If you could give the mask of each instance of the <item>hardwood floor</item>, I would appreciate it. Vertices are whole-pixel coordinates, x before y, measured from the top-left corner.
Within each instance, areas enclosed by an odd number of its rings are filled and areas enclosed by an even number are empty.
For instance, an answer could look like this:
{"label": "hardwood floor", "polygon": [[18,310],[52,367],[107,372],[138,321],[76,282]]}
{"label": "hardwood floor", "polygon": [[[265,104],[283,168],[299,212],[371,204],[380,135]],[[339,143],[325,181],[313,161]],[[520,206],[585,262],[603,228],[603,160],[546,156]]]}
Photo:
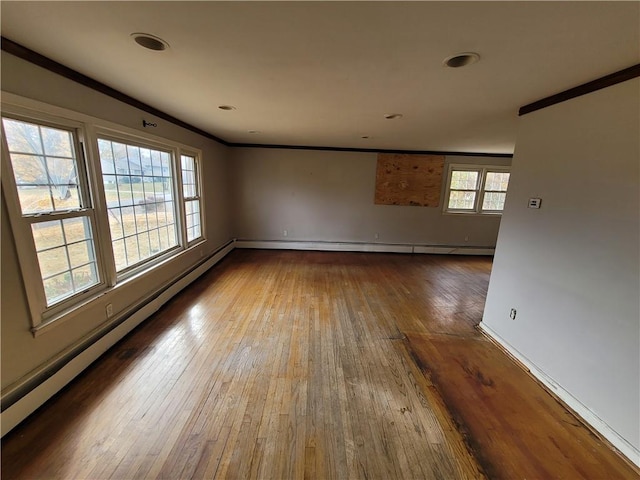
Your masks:
{"label": "hardwood floor", "polygon": [[491,265],[490,259],[482,257],[236,250],[112,349],[60,393],[2,440],[2,478],[117,479],[160,478],[387,479],[542,478],[638,478],[638,473],[569,414],[531,378],[474,328],[481,318]]}

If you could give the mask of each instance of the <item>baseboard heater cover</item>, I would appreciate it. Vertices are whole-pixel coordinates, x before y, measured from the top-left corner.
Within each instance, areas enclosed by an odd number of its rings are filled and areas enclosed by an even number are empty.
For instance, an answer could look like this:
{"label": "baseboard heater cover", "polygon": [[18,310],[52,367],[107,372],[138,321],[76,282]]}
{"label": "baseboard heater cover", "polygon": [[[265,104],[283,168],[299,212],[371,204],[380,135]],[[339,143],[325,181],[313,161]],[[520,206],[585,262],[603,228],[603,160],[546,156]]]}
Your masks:
{"label": "baseboard heater cover", "polygon": [[495,247],[473,246],[422,245],[351,242],[315,241],[301,241],[291,240],[287,241],[277,240],[256,240],[236,239],[235,248],[262,249],[303,250],[314,251],[331,251],[364,252],[403,253],[470,255],[494,255]]}

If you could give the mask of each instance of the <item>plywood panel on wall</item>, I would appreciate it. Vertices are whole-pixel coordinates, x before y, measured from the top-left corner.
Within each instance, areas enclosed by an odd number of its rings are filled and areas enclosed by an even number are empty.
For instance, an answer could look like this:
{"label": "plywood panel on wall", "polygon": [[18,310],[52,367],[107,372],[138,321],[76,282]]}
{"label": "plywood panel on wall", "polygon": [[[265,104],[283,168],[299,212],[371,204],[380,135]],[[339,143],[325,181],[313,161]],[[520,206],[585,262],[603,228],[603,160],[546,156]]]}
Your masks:
{"label": "plywood panel on wall", "polygon": [[434,155],[399,154],[379,154],[377,162],[375,197],[375,204],[386,205],[405,205],[435,207],[439,207],[445,156]]}

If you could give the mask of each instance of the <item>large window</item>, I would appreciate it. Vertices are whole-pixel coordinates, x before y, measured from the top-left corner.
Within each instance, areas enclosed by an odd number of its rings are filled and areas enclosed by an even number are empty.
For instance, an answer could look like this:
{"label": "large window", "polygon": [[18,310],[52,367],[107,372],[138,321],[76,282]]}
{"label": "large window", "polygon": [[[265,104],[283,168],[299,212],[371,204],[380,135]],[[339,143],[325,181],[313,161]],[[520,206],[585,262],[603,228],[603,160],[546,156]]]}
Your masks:
{"label": "large window", "polygon": [[498,214],[503,211],[510,174],[507,167],[495,167],[471,165],[450,165],[446,194],[445,213]]}
{"label": "large window", "polygon": [[89,197],[83,162],[79,160],[81,151],[76,130],[67,127],[4,117],[2,123],[6,152],[9,160],[8,165],[12,173],[7,181],[15,194],[7,194],[19,211],[18,231],[30,234],[28,239],[20,240],[29,242],[35,255],[28,263],[36,267],[41,281],[39,285],[30,287],[32,303],[43,297],[47,307],[58,304],[99,284],[100,280],[94,245],[93,211]]}
{"label": "large window", "polygon": [[44,107],[42,113],[16,105],[3,104],[2,125],[2,183],[32,317],[34,332],[91,302],[110,288],[117,288],[120,282],[134,275],[150,273],[154,266],[204,240],[202,220],[203,208],[200,187],[200,154],[197,150],[175,143],[109,124],[63,110],[64,119],[58,116],[61,109]]}
{"label": "large window", "polygon": [[173,194],[173,178],[170,152],[100,138],[98,142],[104,189],[116,269],[119,272],[165,252],[178,245]]}

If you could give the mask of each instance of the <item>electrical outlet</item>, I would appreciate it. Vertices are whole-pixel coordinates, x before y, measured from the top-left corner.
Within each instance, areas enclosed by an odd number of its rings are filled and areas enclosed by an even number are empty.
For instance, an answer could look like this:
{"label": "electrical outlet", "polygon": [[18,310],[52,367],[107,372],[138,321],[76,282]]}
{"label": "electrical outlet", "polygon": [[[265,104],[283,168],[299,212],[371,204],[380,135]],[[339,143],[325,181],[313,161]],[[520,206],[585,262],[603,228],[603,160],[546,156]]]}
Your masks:
{"label": "electrical outlet", "polygon": [[113,307],[111,303],[110,303],[106,305],[105,309],[107,318],[109,318],[113,316]]}
{"label": "electrical outlet", "polygon": [[509,315],[512,320],[515,320],[516,318],[517,310],[515,308],[511,308],[510,313],[510,315]]}
{"label": "electrical outlet", "polygon": [[286,237],[288,236],[288,232],[285,228],[285,230],[283,230],[283,236]]}
{"label": "electrical outlet", "polygon": [[379,234],[377,231],[374,235],[374,239],[378,240],[379,238]]}

